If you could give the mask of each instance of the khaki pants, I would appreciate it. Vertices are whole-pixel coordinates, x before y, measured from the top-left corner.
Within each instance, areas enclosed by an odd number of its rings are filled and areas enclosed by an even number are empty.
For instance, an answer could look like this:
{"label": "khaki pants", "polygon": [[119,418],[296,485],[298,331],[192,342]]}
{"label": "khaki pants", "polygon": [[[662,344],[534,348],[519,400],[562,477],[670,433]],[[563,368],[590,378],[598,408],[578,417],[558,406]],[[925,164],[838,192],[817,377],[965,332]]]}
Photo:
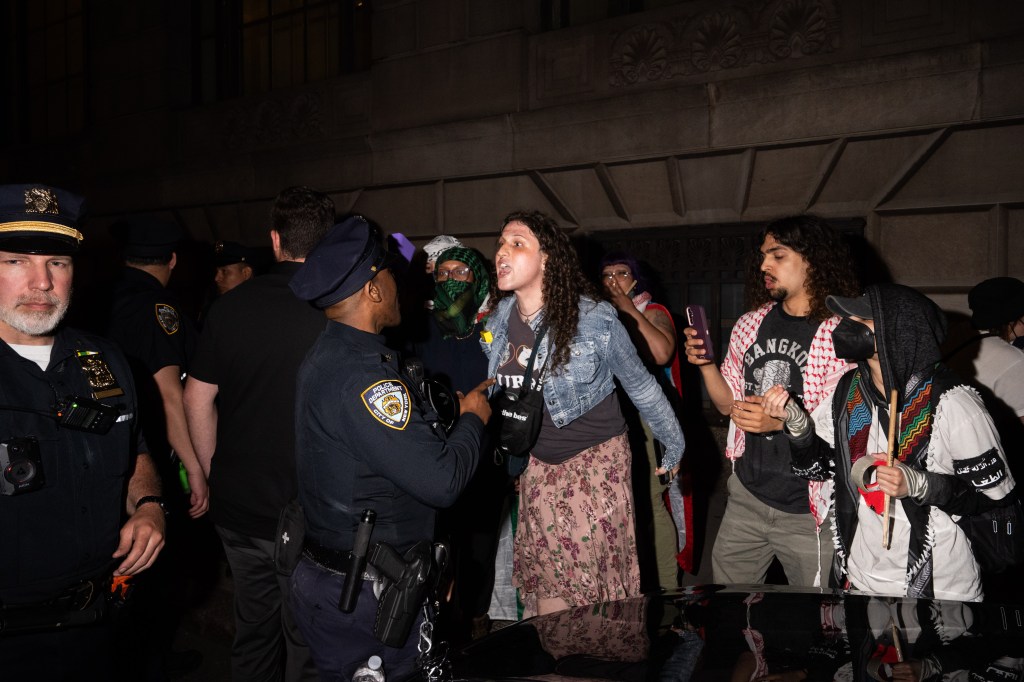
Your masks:
{"label": "khaki pants", "polygon": [[727,483],[729,495],[724,517],[716,538],[712,554],[713,577],[716,583],[762,584],[773,558],[777,557],[784,568],[789,584],[797,586],[827,586],[833,555],[831,522],[827,519],[818,533],[812,514],[794,514],[783,512],[766,505],[749,492],[733,473]]}

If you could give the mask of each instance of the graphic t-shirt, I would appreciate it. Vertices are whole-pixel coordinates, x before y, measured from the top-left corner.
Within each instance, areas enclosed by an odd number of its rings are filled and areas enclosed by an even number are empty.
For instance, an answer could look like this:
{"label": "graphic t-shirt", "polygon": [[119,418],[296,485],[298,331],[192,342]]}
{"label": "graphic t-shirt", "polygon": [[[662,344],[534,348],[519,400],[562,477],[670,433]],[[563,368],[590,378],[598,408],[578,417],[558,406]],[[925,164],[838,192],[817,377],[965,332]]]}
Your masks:
{"label": "graphic t-shirt", "polygon": [[[803,399],[803,373],[808,360],[810,345],[819,324],[811,318],[791,316],[784,312],[781,305],[776,305],[765,317],[759,329],[756,342],[747,349],[743,357],[745,395],[763,395],[770,386],[783,385],[802,405]],[[746,434],[746,453],[736,463],[736,473],[743,485],[762,502],[776,509],[790,513],[809,513],[807,481],[791,473],[789,441],[781,432],[770,434]]]}
{"label": "graphic t-shirt", "polygon": [[[545,463],[556,464],[566,461],[583,450],[604,442],[625,431],[625,422],[614,390],[590,410],[560,429],[555,425],[545,404],[540,435],[530,454]],[[508,329],[508,360],[498,366],[496,374],[497,384],[507,390],[518,390],[523,382],[523,376],[533,351],[535,336],[531,328],[514,313],[509,316]],[[530,387],[535,390],[543,369],[534,365]],[[550,370],[544,372],[545,381]]]}

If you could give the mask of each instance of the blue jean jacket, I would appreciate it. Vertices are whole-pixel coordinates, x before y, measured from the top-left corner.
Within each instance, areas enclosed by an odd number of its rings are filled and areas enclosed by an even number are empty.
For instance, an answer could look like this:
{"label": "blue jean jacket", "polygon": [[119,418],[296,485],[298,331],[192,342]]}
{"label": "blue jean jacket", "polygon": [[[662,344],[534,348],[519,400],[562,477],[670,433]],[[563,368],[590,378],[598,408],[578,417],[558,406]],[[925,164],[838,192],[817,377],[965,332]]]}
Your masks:
{"label": "blue jean jacket", "polygon": [[[570,357],[568,365],[546,375],[543,389],[545,403],[555,425],[561,428],[590,410],[613,391],[616,378],[656,437],[665,447],[664,468],[672,468],[679,462],[685,449],[684,437],[671,405],[656,380],[644,366],[626,330],[620,322],[613,306],[584,297],[580,302],[580,313],[577,332],[570,345]],[[488,376],[495,376],[499,366],[509,359],[507,322],[515,304],[515,296],[509,296],[499,302],[486,325],[492,340],[480,342],[488,359]],[[547,358],[550,333],[542,339],[535,361],[541,367]],[[542,313],[530,325],[536,331],[543,319]]]}

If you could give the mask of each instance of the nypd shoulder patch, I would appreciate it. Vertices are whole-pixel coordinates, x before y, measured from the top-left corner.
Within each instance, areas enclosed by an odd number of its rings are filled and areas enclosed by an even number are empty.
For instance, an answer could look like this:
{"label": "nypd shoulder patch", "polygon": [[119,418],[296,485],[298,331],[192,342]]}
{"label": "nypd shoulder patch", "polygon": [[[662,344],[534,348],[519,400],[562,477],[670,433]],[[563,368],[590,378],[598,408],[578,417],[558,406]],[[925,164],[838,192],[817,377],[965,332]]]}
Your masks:
{"label": "nypd shoulder patch", "polygon": [[384,425],[397,430],[403,430],[409,422],[411,409],[411,401],[408,389],[400,380],[389,379],[375,383],[363,391],[361,395],[364,404],[372,416]]}
{"label": "nypd shoulder patch", "polygon": [[169,335],[176,333],[180,327],[180,320],[177,310],[171,305],[158,302],[155,306],[155,312],[157,320],[162,329]]}

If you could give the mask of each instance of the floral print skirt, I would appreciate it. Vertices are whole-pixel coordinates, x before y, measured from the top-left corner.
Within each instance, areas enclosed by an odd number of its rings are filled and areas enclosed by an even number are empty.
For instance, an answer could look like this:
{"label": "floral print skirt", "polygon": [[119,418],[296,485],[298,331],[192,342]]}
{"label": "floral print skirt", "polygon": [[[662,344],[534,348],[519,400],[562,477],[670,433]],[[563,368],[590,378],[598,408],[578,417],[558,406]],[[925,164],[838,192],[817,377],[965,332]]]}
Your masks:
{"label": "floral print skirt", "polygon": [[546,464],[532,457],[520,480],[520,513],[514,541],[513,585],[519,588],[527,616],[535,613],[537,599],[560,598],[573,606],[623,599],[640,594],[640,575],[638,566],[631,481],[631,454],[627,437],[624,433],[577,454],[561,464]]}

